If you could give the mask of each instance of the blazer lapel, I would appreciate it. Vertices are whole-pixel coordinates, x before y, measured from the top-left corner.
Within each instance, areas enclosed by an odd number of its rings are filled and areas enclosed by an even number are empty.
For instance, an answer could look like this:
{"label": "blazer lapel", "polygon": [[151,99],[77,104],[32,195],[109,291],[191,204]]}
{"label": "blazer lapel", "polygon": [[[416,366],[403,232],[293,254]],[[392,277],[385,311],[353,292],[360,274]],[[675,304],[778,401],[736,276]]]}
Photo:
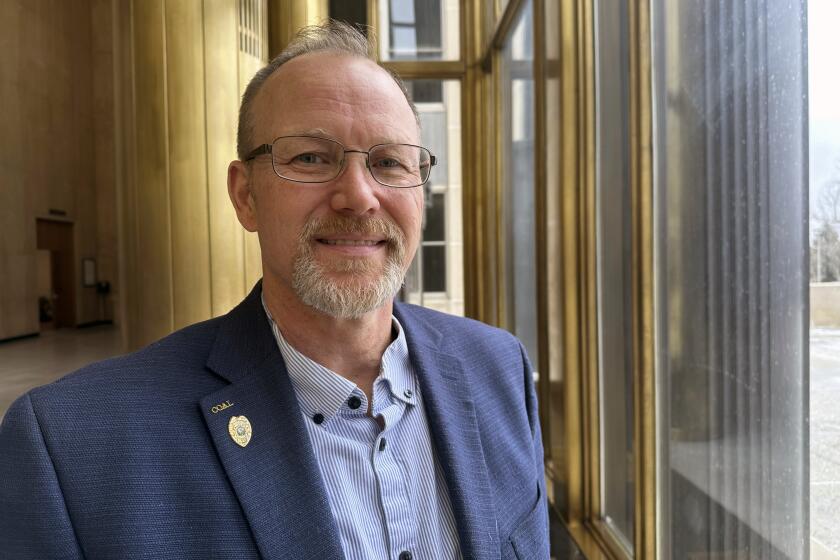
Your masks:
{"label": "blazer lapel", "polygon": [[395,304],[395,314],[405,329],[410,357],[418,377],[436,451],[446,478],[447,485],[459,534],[462,558],[495,559],[501,557],[497,521],[494,514],[495,510],[471,389],[461,360],[440,350],[443,338],[440,332],[416,317],[404,306]]}
{"label": "blazer lapel", "polygon": [[[303,421],[294,391],[261,304],[259,283],[246,300],[226,317],[221,326],[207,366],[232,384],[203,398],[200,405],[219,457],[249,523],[262,556],[273,559],[342,559],[343,554],[340,540],[320,473]],[[235,442],[228,429],[231,417],[246,416],[253,432],[245,447]]]}

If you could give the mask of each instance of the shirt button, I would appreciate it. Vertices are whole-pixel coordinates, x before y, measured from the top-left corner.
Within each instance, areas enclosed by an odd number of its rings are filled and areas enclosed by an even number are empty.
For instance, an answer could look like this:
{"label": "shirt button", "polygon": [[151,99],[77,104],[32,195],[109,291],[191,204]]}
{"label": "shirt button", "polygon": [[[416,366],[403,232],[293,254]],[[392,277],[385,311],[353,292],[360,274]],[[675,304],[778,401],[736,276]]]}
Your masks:
{"label": "shirt button", "polygon": [[348,407],[354,410],[358,409],[361,405],[361,400],[359,397],[355,396],[351,396],[348,401]]}
{"label": "shirt button", "polygon": [[384,451],[384,450],[386,446],[386,440],[385,438],[381,438],[379,446],[379,452]]}
{"label": "shirt button", "polygon": [[402,551],[399,556],[399,560],[412,560],[413,556],[411,552],[409,551]]}
{"label": "shirt button", "polygon": [[[410,389],[406,389],[404,392],[404,396],[408,399],[411,399],[413,395],[413,393]],[[410,556],[409,558],[406,560],[410,560]],[[409,555],[411,554],[409,553],[408,553]]]}
{"label": "shirt button", "polygon": [[316,413],[312,418],[312,419],[315,423],[320,425],[324,420],[325,419],[324,415],[320,413]]}

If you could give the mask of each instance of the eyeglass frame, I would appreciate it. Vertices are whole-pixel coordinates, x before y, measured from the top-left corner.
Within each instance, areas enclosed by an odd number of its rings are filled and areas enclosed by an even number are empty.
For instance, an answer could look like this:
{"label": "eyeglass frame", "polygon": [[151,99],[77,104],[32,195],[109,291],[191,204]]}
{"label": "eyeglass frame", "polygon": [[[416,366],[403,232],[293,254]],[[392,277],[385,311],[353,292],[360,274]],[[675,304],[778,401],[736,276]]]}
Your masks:
{"label": "eyeglass frame", "polygon": [[[276,141],[285,138],[309,138],[328,141],[339,145],[343,152],[341,163],[335,176],[327,180],[306,181],[284,177],[277,170],[272,156],[272,169],[279,178],[290,181],[307,184],[323,184],[336,179],[341,175],[345,167],[346,153],[357,153],[365,155],[365,166],[373,179],[380,185],[391,188],[403,189],[420,187],[428,183],[431,177],[431,171],[437,162],[437,158],[428,148],[418,145],[403,143],[382,143],[371,146],[367,151],[347,149],[342,143],[334,139],[307,135],[288,135],[276,137],[270,144],[263,144],[255,148],[245,157],[244,162],[248,162],[262,155],[272,155],[273,145]],[[397,186],[384,183],[375,176],[370,166],[370,152],[378,147],[390,145],[408,146],[422,149],[429,153],[429,173],[425,180],[420,184],[408,186]]]}

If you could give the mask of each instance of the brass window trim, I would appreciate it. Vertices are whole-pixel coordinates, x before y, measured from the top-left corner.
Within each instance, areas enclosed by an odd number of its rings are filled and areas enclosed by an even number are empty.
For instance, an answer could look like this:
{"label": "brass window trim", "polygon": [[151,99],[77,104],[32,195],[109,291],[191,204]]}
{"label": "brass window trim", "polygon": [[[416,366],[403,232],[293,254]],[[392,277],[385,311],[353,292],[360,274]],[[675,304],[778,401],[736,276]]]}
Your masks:
{"label": "brass window trim", "polygon": [[499,324],[498,309],[498,272],[496,263],[501,240],[497,229],[498,198],[496,192],[496,157],[487,157],[487,153],[497,156],[496,137],[496,90],[492,75],[485,72],[480,65],[484,50],[486,4],[476,0],[462,0],[462,54],[466,63],[463,94],[463,136],[465,143],[463,153],[467,159],[464,165],[464,242],[474,250],[465,252],[465,312],[469,316],[491,324]]}
{"label": "brass window trim", "polygon": [[495,156],[492,163],[493,167],[494,187],[495,225],[496,250],[495,271],[496,285],[495,318],[496,324],[502,328],[509,328],[508,323],[506,297],[509,283],[506,273],[506,260],[509,256],[506,250],[504,214],[504,168],[503,163],[504,153],[504,139],[500,133],[503,129],[504,116],[502,93],[504,89],[501,84],[501,71],[502,67],[501,50],[495,50],[496,55],[491,61],[494,90],[494,111],[493,116],[495,124],[494,129],[498,132],[494,135],[495,145]]}
{"label": "brass window trim", "polygon": [[559,156],[561,164],[559,192],[556,208],[547,208],[545,212],[557,212],[561,217],[561,236],[557,248],[559,255],[558,290],[552,295],[561,315],[547,319],[558,321],[561,338],[559,362],[563,373],[563,435],[565,455],[559,461],[560,486],[566,488],[566,511],[558,511],[579,546],[588,557],[616,558],[605,544],[602,533],[591,523],[600,492],[600,456],[597,390],[597,345],[592,346],[593,336],[597,342],[597,326],[595,248],[595,168],[594,71],[592,15],[593,1],[561,3],[558,22],[563,48],[560,54],[560,109],[561,122]]}
{"label": "brass window trim", "polygon": [[[557,208],[548,208],[545,178],[540,174],[538,200],[545,204],[539,223],[541,239],[546,237],[547,212],[558,212],[562,218],[558,265],[553,265],[548,241],[541,243],[539,301],[544,314],[550,300],[561,312],[559,317],[539,317],[545,351],[540,357],[541,369],[561,362],[565,385],[563,408],[565,456],[546,470],[548,477],[563,482],[567,511],[558,511],[578,545],[589,558],[656,558],[656,457],[653,313],[652,110],[651,99],[649,0],[628,0],[629,48],[630,149],[632,248],[632,338],[633,364],[635,511],[633,551],[628,551],[602,519],[601,470],[602,463],[598,344],[598,305],[595,122],[594,0],[566,1],[560,4],[561,59],[560,64],[561,123],[560,154],[544,154],[561,160],[561,190]],[[544,81],[545,74],[544,45],[535,44],[537,63],[537,100],[545,102]],[[551,320],[559,323],[554,330],[561,333],[560,350],[553,350],[547,334]],[[558,287],[549,286],[545,281],[549,266],[560,266]],[[535,17],[543,17],[544,0],[535,0]],[[538,135],[538,152],[545,151],[544,128]],[[543,41],[542,30],[535,25],[535,41]],[[545,107],[538,108],[538,123],[544,121]],[[549,398],[548,387],[541,387],[541,399]],[[543,173],[544,162],[538,162],[539,173]],[[559,352],[560,356],[544,354]]]}
{"label": "brass window trim", "polygon": [[634,538],[637,558],[652,559],[657,558],[657,501],[656,402],[654,296],[655,292],[653,219],[653,122],[651,56],[650,0],[633,0],[629,2],[630,92],[630,157],[633,266],[632,304],[633,338],[633,370],[635,407],[634,420],[636,488],[635,509],[636,522]]}
{"label": "brass window trim", "polygon": [[[537,289],[537,342],[540,353],[536,358],[541,377],[537,386],[538,400],[542,403],[548,403],[551,399],[550,374],[552,362],[548,353],[552,343],[550,326],[549,290],[556,288],[550,285],[549,272],[551,245],[549,241],[547,175],[547,129],[546,84],[547,78],[545,48],[545,27],[541,23],[545,18],[545,7],[544,0],[536,0],[533,6],[533,16],[535,24],[533,29],[534,45],[534,100],[536,112],[535,119],[535,185],[536,227]],[[539,413],[544,449],[549,449],[552,438],[552,430],[548,406],[539,406]],[[549,472],[546,465],[546,477],[557,476]]]}
{"label": "brass window trim", "polygon": [[483,50],[483,55],[481,61],[481,66],[485,72],[495,71],[492,62],[494,52],[501,50],[512,31],[514,21],[515,21],[524,5],[524,0],[509,0],[504,10],[496,20],[493,32]]}
{"label": "brass window trim", "polygon": [[466,69],[463,60],[457,60],[453,61],[380,61],[383,66],[395,72],[404,80],[427,79],[458,80],[463,79]]}

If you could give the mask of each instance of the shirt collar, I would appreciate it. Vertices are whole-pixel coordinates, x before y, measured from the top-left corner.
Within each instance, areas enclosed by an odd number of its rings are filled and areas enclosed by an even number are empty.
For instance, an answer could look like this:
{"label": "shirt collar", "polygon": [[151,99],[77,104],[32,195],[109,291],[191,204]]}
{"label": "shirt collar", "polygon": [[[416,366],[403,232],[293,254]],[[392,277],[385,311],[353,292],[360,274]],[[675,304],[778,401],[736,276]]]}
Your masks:
{"label": "shirt collar", "polygon": [[[310,417],[320,412],[326,420],[334,416],[355,392],[360,398],[364,395],[357,385],[301,353],[286,341],[273,319],[265,303],[261,297],[263,306],[304,414]],[[392,316],[392,325],[397,335],[384,352],[380,367],[380,373],[374,383],[375,386],[385,382],[391,397],[411,405],[418,403],[418,389],[409,357],[404,330],[396,317]]]}
{"label": "shirt collar", "polygon": [[392,325],[398,334],[383,354],[379,378],[387,382],[391,395],[397,399],[412,405],[417,403],[418,390],[413,368],[411,364],[404,329],[397,319],[392,315]]}

